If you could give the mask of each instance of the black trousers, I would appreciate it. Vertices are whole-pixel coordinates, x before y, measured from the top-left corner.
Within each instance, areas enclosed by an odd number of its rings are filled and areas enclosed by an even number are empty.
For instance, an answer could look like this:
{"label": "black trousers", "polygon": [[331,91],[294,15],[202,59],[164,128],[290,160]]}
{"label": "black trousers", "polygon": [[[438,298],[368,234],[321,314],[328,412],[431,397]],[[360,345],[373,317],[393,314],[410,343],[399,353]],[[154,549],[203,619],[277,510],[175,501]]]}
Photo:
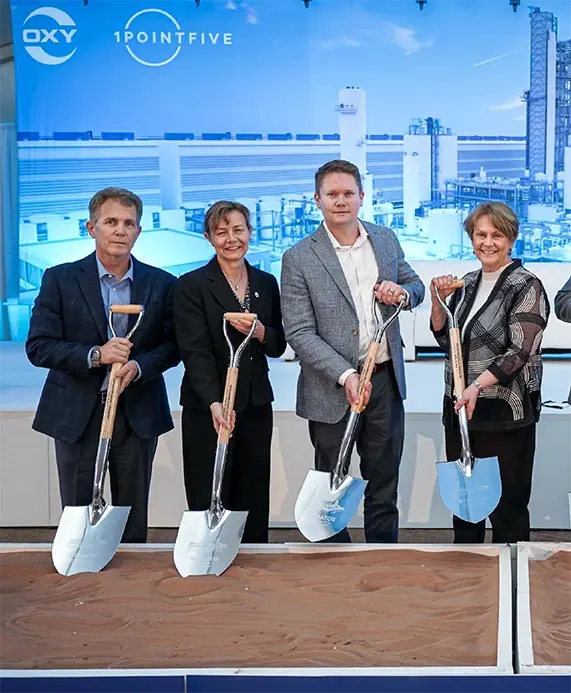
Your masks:
{"label": "black trousers", "polygon": [[[126,543],[143,543],[147,542],[148,505],[152,466],[157,444],[157,438],[142,439],[133,432],[125,416],[121,400],[119,402],[109,454],[109,470],[112,504],[118,506],[132,506],[129,515],[122,539]],[[89,505],[92,501],[93,486],[96,457],[104,408],[103,403],[99,402],[94,411],[82,436],[78,442],[71,444],[56,440],[55,445],[61,501],[63,506],[78,506]]]}
{"label": "black trousers", "polygon": [[[269,530],[270,460],[273,423],[272,404],[258,406],[250,405],[244,410],[236,414],[236,424],[230,441],[222,487],[222,500],[224,507],[230,510],[248,510],[248,515],[242,540],[243,543],[267,543]],[[206,510],[210,507],[217,435],[214,428],[210,412],[183,408],[182,415],[183,463],[185,489],[189,510]]]}
{"label": "black trousers", "polygon": [[[372,543],[393,543],[398,541],[398,518],[397,497],[399,468],[403,450],[404,432],[404,409],[392,367],[390,364],[387,369],[373,374],[371,399],[360,419],[356,442],[357,451],[360,457],[360,469],[363,479],[368,480],[364,501],[364,528],[366,541]],[[313,421],[309,422],[310,437],[315,450],[315,470],[330,472],[334,469],[349,413],[337,424],[329,424]],[[327,541],[336,542],[350,542],[349,531],[345,529]]]}
{"label": "black trousers", "polygon": [[[533,466],[536,443],[536,423],[528,426],[505,432],[485,431],[470,432],[470,440],[473,454],[477,457],[498,456],[502,486],[502,494],[498,505],[489,517],[493,531],[493,543],[512,543],[530,540],[530,520],[528,507],[531,491]],[[483,543],[485,538],[485,520],[475,524],[453,516],[454,543]],[[461,449],[459,433],[446,429],[446,452],[448,461],[459,459]]]}

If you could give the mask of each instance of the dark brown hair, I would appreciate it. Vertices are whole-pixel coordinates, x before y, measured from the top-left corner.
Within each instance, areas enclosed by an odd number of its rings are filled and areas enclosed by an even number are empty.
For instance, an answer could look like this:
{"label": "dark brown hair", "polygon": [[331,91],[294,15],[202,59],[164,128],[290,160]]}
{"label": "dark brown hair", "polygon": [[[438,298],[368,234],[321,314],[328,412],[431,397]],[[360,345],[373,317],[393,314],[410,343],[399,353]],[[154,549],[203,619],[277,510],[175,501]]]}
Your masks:
{"label": "dark brown hair", "polygon": [[137,224],[140,224],[143,208],[143,204],[141,198],[132,192],[126,189],[114,187],[108,187],[97,192],[91,199],[89,203],[89,209],[90,221],[95,223],[99,218],[102,205],[108,200],[117,200],[122,205],[126,207],[136,207]]}
{"label": "dark brown hair", "polygon": [[513,244],[517,238],[519,231],[519,221],[517,216],[513,210],[503,202],[497,201],[492,201],[483,204],[474,209],[464,221],[464,229],[472,240],[477,223],[486,215],[489,219],[491,224],[500,232]]}
{"label": "dark brown hair", "polygon": [[203,228],[206,236],[211,237],[218,226],[221,220],[228,222],[229,214],[234,211],[238,212],[243,215],[248,229],[251,234],[252,228],[250,218],[250,213],[247,207],[240,203],[231,201],[222,200],[215,203],[207,210],[204,220]]}
{"label": "dark brown hair", "polygon": [[358,167],[350,162],[345,160],[332,160],[322,165],[317,171],[315,175],[315,192],[319,194],[321,186],[325,177],[329,174],[334,173],[344,173],[353,176],[358,187],[360,193],[363,193],[361,177]]}

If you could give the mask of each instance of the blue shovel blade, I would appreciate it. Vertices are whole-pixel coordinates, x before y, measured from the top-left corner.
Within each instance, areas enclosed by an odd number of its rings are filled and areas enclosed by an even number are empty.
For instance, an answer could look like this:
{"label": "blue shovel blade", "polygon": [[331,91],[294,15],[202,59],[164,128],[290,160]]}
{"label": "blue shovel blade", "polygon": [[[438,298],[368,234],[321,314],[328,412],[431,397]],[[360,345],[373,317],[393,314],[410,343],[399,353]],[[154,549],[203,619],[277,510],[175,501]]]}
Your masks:
{"label": "blue shovel blade", "polygon": [[502,487],[498,461],[497,457],[475,459],[471,476],[467,477],[457,462],[437,462],[437,469],[438,482],[441,498],[448,509],[456,516],[470,523],[477,523],[489,516],[497,506],[501,497]]}
{"label": "blue shovel blade", "polygon": [[333,491],[331,487],[331,473],[310,470],[299,493],[296,503],[294,513],[297,526],[304,536],[311,542],[322,541],[332,537],[342,530],[348,525],[358,508],[364,494],[367,481],[347,476],[337,490]]}

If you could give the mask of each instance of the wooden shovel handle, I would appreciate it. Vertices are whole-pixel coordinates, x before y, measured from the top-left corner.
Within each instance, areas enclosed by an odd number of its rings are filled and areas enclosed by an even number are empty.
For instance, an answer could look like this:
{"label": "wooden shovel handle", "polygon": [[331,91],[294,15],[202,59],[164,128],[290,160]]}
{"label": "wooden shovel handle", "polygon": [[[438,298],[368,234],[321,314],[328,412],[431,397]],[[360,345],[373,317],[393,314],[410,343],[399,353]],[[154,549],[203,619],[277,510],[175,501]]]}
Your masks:
{"label": "wooden shovel handle", "polygon": [[461,337],[459,328],[451,328],[449,331],[450,351],[450,355],[453,374],[454,389],[454,393],[457,398],[459,398],[465,389],[465,378],[461,342]]}
{"label": "wooden shovel handle", "polygon": [[143,309],[143,305],[133,304],[114,304],[110,306],[111,313],[124,314],[137,314],[141,313]]}
{"label": "wooden shovel handle", "polygon": [[112,437],[119,395],[120,379],[116,375],[123,365],[115,361],[112,365],[109,377],[107,393],[103,417],[101,432],[101,438],[110,440]]}
{"label": "wooden shovel handle", "polygon": [[229,312],[224,314],[224,318],[226,321],[237,320],[245,320],[250,322],[254,322],[257,318],[257,314],[253,313]]}
{"label": "wooden shovel handle", "polygon": [[452,288],[456,290],[461,288],[464,286],[464,282],[465,281],[456,279],[450,286],[450,288]]}
{"label": "wooden shovel handle", "polygon": [[364,363],[361,370],[358,389],[359,401],[360,402],[351,404],[351,412],[361,413],[365,407],[364,403],[365,399],[365,387],[370,381],[373,373],[380,344],[376,342],[371,342],[368,348]]}
{"label": "wooden shovel handle", "polygon": [[[229,367],[227,373],[225,387],[222,406],[223,410],[223,415],[226,422],[230,422],[231,413],[233,411],[237,385],[238,377],[238,367]],[[230,430],[220,425],[218,439],[218,444],[228,444],[231,434]]]}

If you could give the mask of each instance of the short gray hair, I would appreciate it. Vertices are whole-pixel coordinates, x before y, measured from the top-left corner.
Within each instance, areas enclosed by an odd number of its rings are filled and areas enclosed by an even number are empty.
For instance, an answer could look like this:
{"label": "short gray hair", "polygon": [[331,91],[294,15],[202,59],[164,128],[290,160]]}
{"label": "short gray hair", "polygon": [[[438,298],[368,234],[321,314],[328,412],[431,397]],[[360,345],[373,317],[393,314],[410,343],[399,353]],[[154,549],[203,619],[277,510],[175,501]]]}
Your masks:
{"label": "short gray hair", "polygon": [[143,204],[141,198],[134,193],[126,189],[115,187],[108,187],[97,192],[91,199],[89,203],[89,209],[90,221],[94,223],[97,221],[100,215],[102,205],[108,200],[117,200],[122,205],[126,207],[136,207],[137,224],[140,224],[143,210]]}

